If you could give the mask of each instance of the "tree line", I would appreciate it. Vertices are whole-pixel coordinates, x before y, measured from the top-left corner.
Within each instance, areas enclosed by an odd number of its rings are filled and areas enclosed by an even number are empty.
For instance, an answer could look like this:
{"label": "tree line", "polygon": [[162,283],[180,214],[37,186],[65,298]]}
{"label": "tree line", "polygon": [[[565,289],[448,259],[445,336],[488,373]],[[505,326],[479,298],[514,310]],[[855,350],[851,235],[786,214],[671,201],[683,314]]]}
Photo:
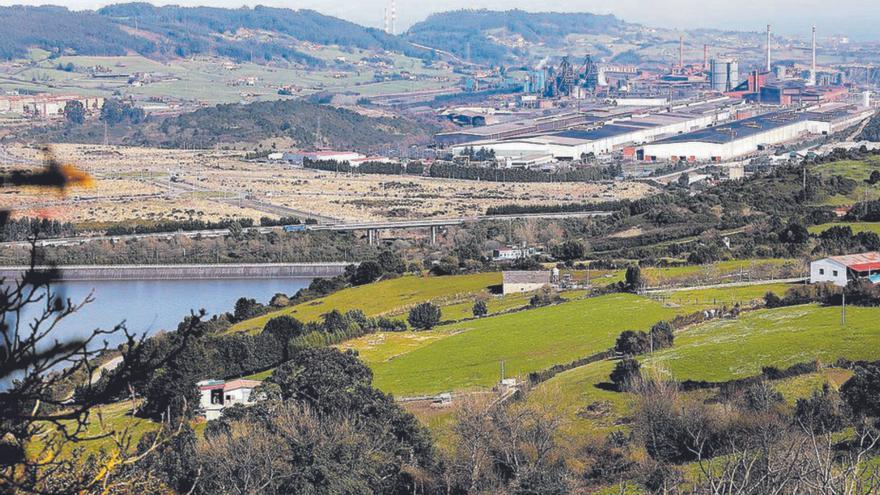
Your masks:
{"label": "tree line", "polygon": [[592,167],[561,172],[552,173],[522,168],[514,169],[503,169],[487,167],[468,166],[445,162],[436,162],[430,166],[429,173],[430,177],[455,179],[476,180],[499,182],[581,182],[605,180],[611,180],[621,175],[620,165],[612,165],[605,167]]}

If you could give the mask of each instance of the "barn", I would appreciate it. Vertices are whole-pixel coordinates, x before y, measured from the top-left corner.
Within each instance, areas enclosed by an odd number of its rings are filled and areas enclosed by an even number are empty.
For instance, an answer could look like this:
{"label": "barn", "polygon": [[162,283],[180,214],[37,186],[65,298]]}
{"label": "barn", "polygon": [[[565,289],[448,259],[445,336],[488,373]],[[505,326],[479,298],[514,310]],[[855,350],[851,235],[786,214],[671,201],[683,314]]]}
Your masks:
{"label": "barn", "polygon": [[502,275],[503,285],[503,295],[530,292],[538,290],[543,287],[551,284],[551,272],[546,269],[541,271],[504,271]]}

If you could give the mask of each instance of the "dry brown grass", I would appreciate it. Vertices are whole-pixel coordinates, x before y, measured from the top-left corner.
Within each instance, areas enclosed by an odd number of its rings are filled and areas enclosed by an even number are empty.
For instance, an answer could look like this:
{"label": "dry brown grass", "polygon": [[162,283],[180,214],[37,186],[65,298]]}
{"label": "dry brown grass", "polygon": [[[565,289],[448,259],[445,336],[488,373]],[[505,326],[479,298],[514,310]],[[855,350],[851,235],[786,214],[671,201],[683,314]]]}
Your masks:
{"label": "dry brown grass", "polygon": [[[496,183],[403,176],[342,174],[292,168],[284,164],[246,162],[240,159],[240,152],[175,150],[87,145],[56,145],[57,156],[90,172],[97,180],[97,187],[87,190],[70,190],[65,198],[40,196],[24,190],[0,197],[0,207],[14,207],[19,215],[42,215],[48,212],[58,219],[98,224],[129,221],[155,221],[190,218],[216,220],[230,216],[245,217],[276,216],[223,201],[243,195],[266,202],[316,214],[352,221],[481,215],[488,207],[506,204],[549,204],[594,202],[646,196],[653,188],[642,183],[620,182],[611,184],[583,183]],[[39,159],[38,150],[19,146],[10,149],[16,156]]]}

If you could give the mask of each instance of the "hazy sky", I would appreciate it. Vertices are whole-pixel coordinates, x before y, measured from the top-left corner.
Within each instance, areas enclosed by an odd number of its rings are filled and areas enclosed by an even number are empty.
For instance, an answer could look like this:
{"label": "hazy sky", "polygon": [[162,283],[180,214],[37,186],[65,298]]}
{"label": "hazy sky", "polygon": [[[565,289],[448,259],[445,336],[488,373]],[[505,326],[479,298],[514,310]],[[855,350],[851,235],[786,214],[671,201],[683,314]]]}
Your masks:
{"label": "hazy sky", "polygon": [[[578,11],[600,13],[612,13],[625,20],[659,27],[682,28],[705,27],[760,31],[769,21],[777,32],[788,35],[809,36],[810,25],[817,24],[820,34],[848,35],[855,38],[880,39],[880,0],[619,0],[454,0],[397,0],[398,30],[404,29],[433,12],[462,8],[510,9],[517,8],[533,11]],[[296,9],[308,8],[370,26],[381,27],[383,23],[383,10],[389,0],[178,0],[174,1],[152,1],[157,4],[200,5],[235,7],[259,4]],[[113,2],[104,0],[0,0],[0,5],[49,3],[66,6],[73,9],[95,8]]]}

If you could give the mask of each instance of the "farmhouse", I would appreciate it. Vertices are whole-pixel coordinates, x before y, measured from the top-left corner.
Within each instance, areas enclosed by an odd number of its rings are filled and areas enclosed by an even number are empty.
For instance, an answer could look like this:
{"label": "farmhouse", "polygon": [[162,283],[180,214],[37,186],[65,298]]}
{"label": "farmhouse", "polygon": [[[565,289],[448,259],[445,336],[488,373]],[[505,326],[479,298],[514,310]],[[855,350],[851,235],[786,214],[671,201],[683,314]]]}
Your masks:
{"label": "farmhouse", "polygon": [[538,249],[531,247],[504,247],[493,251],[493,261],[510,261],[530,257],[540,253]]}
{"label": "farmhouse", "polygon": [[503,285],[503,294],[522,293],[534,291],[538,290],[551,283],[551,271],[504,271],[502,275]]}
{"label": "farmhouse", "polygon": [[200,394],[200,401],[199,406],[207,420],[219,419],[223,409],[237,404],[252,405],[256,400],[252,393],[254,388],[263,383],[257,380],[237,379],[232,381],[212,380],[205,380],[197,383]]}
{"label": "farmhouse", "polygon": [[866,278],[874,282],[880,282],[880,252],[867,252],[865,253],[830,257],[811,262],[810,270],[810,283],[829,282],[839,286],[846,286],[848,282],[862,278]]}

